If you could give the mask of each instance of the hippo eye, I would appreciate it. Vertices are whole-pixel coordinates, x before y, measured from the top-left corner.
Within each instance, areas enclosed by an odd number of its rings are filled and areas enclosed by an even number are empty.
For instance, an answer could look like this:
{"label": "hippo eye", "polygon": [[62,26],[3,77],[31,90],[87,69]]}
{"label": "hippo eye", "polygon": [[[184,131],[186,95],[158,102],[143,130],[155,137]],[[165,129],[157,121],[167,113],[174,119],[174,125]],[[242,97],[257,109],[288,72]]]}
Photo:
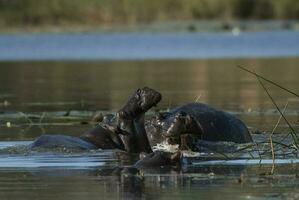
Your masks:
{"label": "hippo eye", "polygon": [[177,114],[180,116],[186,116],[188,114],[186,112],[182,111],[181,111]]}

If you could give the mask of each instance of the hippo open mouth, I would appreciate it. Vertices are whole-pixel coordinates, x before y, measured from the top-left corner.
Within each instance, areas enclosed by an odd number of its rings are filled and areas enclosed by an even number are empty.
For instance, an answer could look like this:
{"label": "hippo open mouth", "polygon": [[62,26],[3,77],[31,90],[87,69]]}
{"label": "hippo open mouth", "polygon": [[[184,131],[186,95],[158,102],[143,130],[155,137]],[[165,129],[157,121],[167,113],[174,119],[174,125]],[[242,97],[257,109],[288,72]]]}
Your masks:
{"label": "hippo open mouth", "polygon": [[153,89],[147,87],[143,87],[145,88],[139,89],[132,95],[124,106],[118,113],[120,118],[127,119],[132,119],[139,115],[143,114],[149,109],[154,106],[159,102],[161,101],[162,96],[160,93]]}
{"label": "hippo open mouth", "polygon": [[123,108],[118,111],[117,116],[117,126],[118,130],[122,133],[121,135],[126,151],[135,153],[142,152],[146,152],[148,153],[152,151],[146,132],[144,125],[145,123],[144,116],[145,112],[149,110],[150,108],[154,106],[161,100],[162,96],[160,93],[153,89],[146,87],[136,90],[123,107]]}

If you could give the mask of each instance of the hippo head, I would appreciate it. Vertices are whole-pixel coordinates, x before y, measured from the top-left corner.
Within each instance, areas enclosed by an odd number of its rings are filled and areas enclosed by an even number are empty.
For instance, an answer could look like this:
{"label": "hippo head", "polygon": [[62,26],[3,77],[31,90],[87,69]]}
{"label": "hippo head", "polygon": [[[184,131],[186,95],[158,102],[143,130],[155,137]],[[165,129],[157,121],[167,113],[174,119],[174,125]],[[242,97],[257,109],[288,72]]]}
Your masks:
{"label": "hippo head", "polygon": [[166,132],[165,136],[168,137],[178,137],[183,134],[192,134],[201,135],[203,132],[203,130],[200,124],[194,120],[194,118],[188,114],[184,112],[180,112],[176,114],[169,126],[169,127]]}
{"label": "hippo head", "polygon": [[133,119],[143,114],[152,107],[156,105],[161,99],[162,97],[160,93],[155,90],[148,87],[143,87],[145,88],[139,89],[133,93],[133,94],[124,106],[118,113],[119,117],[125,119]]}

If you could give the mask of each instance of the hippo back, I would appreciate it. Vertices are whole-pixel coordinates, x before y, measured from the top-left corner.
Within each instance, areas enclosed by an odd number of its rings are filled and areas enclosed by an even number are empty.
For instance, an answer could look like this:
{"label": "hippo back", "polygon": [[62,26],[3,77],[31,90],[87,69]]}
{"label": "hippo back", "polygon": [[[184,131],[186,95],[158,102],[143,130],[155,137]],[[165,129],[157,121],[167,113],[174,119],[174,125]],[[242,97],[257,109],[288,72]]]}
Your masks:
{"label": "hippo back", "polygon": [[198,121],[201,125],[203,129],[203,133],[202,138],[203,140],[214,141],[229,141],[239,143],[243,143],[252,142],[252,139],[248,130],[245,124],[241,120],[229,113],[215,109],[207,105],[200,103],[190,103],[185,105],[174,110],[173,113],[181,112],[182,111],[193,116],[194,119]]}

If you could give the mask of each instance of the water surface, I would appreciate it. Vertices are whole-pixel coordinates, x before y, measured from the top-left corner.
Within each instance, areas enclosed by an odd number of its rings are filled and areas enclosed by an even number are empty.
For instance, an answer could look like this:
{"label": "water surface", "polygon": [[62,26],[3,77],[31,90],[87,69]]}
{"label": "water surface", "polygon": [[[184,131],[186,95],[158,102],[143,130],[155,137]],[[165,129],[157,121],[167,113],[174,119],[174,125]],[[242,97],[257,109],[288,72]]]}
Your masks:
{"label": "water surface", "polygon": [[230,32],[208,33],[130,33],[126,34],[122,33],[108,34],[44,34],[28,35],[24,34],[18,35],[0,35],[0,60],[137,60],[160,59],[186,59],[209,58],[238,58],[242,57],[246,58],[263,57],[294,56],[299,56],[299,48],[297,44],[299,43],[299,32],[293,31],[268,31],[264,32],[248,32],[233,34]]}
{"label": "water surface", "polygon": [[[256,130],[271,132],[280,115],[257,81],[255,77],[239,69],[237,65],[245,66],[299,94],[298,66],[299,58],[290,56],[298,55],[298,33],[281,32],[270,34],[263,33],[243,34],[237,37],[226,33],[208,35],[202,34],[179,35],[173,34],[161,34],[157,39],[150,34],[113,36],[77,35],[71,37],[46,35],[0,36],[0,59],[4,60],[0,64],[0,199],[129,199],[192,199],[196,198],[211,199],[296,199],[298,191],[298,157],[296,151],[289,152],[275,145],[276,161],[274,177],[267,175],[272,169],[272,160],[271,153],[263,154],[261,161],[256,150],[253,158],[248,154],[238,153],[238,157],[228,160],[215,153],[201,154],[192,160],[185,160],[184,165],[181,169],[165,169],[137,171],[130,168],[137,158],[128,156],[120,152],[100,151],[75,152],[65,149],[54,151],[29,151],[27,145],[41,134],[63,134],[76,136],[94,126],[91,122],[92,117],[96,112],[113,113],[121,107],[133,91],[140,87],[148,86],[156,89],[162,93],[163,99],[149,114],[161,110],[165,110],[190,102],[202,102],[236,115],[244,121],[252,132]],[[276,87],[266,83],[268,89],[280,108],[289,102],[285,114],[295,130],[299,132],[298,111],[298,99]],[[282,120],[275,132],[285,134],[290,130]],[[269,134],[255,136],[256,142],[268,141]],[[28,59],[43,61],[19,62]],[[269,58],[251,58],[257,55]],[[178,58],[196,58],[187,61]],[[216,59],[198,59],[202,57],[206,58],[219,57]],[[160,56],[163,60],[151,60]],[[70,58],[72,61],[56,61]],[[227,58],[244,56],[244,58]],[[127,61],[119,60],[125,57]]]}

